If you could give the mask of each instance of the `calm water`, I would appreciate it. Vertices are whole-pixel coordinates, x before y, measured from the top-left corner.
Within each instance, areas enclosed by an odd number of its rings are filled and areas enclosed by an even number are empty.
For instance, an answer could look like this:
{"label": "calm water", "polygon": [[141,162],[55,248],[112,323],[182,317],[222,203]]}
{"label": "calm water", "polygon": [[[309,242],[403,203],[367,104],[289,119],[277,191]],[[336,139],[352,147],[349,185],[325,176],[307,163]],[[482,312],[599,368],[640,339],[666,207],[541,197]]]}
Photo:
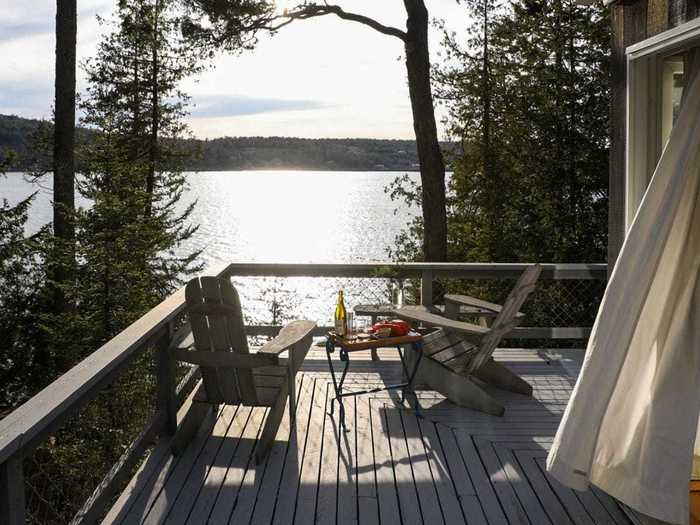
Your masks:
{"label": "calm water", "polygon": [[[400,230],[418,211],[391,201],[383,189],[401,172],[238,171],[191,173],[188,177],[190,188],[183,200],[183,204],[198,200],[191,222],[201,225],[197,235],[184,250],[203,249],[203,260],[210,271],[215,271],[229,262],[354,262],[387,260],[387,250]],[[377,298],[386,292],[379,283],[373,283],[370,291],[366,283],[320,279],[236,279],[250,315],[255,321],[270,322],[272,303],[282,303],[285,316],[303,315],[320,320],[326,319],[336,288],[349,288],[350,303]],[[40,186],[27,182],[20,174],[12,173],[0,180],[0,197],[14,203],[35,191],[39,192],[32,208],[28,229],[34,230],[51,220],[51,184],[49,179]],[[415,173],[410,175],[418,180],[419,174]],[[89,205],[84,200],[79,205]]]}

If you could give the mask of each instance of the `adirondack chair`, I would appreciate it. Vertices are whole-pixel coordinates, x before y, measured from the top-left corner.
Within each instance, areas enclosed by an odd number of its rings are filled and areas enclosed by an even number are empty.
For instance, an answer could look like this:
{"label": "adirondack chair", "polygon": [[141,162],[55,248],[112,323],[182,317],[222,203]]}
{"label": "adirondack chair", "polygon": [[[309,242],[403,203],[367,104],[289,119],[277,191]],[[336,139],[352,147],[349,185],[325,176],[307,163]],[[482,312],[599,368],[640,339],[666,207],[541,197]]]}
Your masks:
{"label": "adirondack chair", "polygon": [[[296,375],[311,345],[314,322],[305,320],[295,321],[284,327],[278,335],[255,353],[250,353],[245,332],[240,301],[237,293],[230,281],[214,277],[193,278],[186,286],[185,293],[191,332],[180,342],[169,350],[175,359],[200,366],[202,378],[202,385],[194,397],[195,404],[216,405],[220,404],[270,407],[255,452],[256,461],[260,462],[266,455],[274,439],[284,414],[285,404],[289,398],[290,429],[295,423]],[[279,355],[286,350],[290,350],[286,364],[281,361]]]}
{"label": "adirondack chair", "polygon": [[431,312],[422,307],[407,306],[396,310],[396,315],[408,321],[438,328],[424,337],[423,348],[424,356],[417,380],[426,384],[456,404],[499,416],[503,415],[505,408],[472,379],[474,378],[503,389],[527,395],[533,394],[531,385],[492,358],[492,354],[502,338],[516,326],[522,314],[518,311],[528,296],[534,289],[541,270],[540,265],[533,265],[524,271],[502,306],[464,296],[446,296],[446,314],[454,316],[462,304],[492,311],[495,317],[490,326],[482,326],[464,322]]}

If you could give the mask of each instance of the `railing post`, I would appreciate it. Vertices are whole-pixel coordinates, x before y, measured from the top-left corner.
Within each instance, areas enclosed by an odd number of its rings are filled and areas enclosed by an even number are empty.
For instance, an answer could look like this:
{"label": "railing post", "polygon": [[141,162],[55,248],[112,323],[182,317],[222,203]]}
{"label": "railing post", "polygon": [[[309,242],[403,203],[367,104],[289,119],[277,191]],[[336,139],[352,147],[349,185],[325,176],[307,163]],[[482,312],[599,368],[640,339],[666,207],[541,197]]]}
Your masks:
{"label": "railing post", "polygon": [[433,272],[430,270],[423,270],[421,273],[421,304],[424,306],[432,306],[433,302]]}
{"label": "railing post", "polygon": [[21,454],[19,454],[8,459],[0,465],[0,522],[9,525],[25,525],[25,504],[23,464]]}
{"label": "railing post", "polygon": [[174,435],[177,429],[177,405],[176,388],[175,363],[168,350],[174,332],[172,322],[170,322],[166,333],[158,340],[157,347],[158,377],[158,409],[163,411],[166,416],[164,431],[165,435]]}

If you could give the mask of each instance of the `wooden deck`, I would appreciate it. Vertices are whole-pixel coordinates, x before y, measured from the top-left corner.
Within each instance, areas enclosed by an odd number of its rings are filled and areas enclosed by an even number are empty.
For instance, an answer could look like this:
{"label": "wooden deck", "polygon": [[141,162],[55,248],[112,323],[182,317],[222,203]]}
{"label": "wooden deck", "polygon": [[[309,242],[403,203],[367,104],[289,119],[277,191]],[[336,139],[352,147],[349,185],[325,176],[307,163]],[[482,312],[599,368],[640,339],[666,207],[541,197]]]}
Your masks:
{"label": "wooden deck", "polygon": [[[165,442],[155,449],[106,517],[105,523],[185,523],[280,524],[295,523],[430,524],[599,524],[618,525],[631,523],[614,501],[599,491],[578,492],[565,488],[544,473],[544,460],[574,383],[582,351],[556,355],[549,351],[499,350],[494,356],[534,385],[533,398],[489,389],[506,407],[506,415],[500,418],[456,407],[433,391],[419,390],[423,419],[398,404],[395,394],[382,393],[346,399],[348,432],[339,432],[336,420],[327,414],[332,392],[325,354],[312,348],[300,377],[296,430],[289,441],[286,417],[268,459],[257,467],[250,458],[265,415],[265,408],[224,407],[208,421],[184,453],[174,458]],[[381,351],[382,362],[371,362],[369,354],[355,355],[348,381],[362,387],[400,379],[400,368],[393,351]]]}

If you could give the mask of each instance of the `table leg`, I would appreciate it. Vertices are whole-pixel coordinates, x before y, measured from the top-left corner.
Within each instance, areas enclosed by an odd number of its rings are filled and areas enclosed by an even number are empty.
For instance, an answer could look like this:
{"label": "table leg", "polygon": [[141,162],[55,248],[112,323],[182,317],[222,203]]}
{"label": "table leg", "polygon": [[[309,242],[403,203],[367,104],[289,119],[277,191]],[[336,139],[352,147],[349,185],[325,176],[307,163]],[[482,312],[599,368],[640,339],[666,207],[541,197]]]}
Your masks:
{"label": "table leg", "polygon": [[[407,352],[404,352],[402,347],[397,347],[402,366],[403,376],[405,382],[409,382],[410,379],[414,371],[409,372],[408,367],[409,367],[409,363],[407,355]],[[413,345],[415,343],[410,343]]]}
{"label": "table leg", "polygon": [[[379,361],[378,351],[377,348],[372,348],[371,351],[371,360],[374,361]],[[377,316],[372,315],[374,316],[371,316],[371,324],[374,325],[377,321]]]}
{"label": "table leg", "polygon": [[421,361],[423,357],[422,344],[421,340],[416,342],[412,343],[413,350],[418,354],[416,362],[412,371],[409,378],[409,385],[412,390],[413,388],[413,383],[417,374],[417,372]]}
{"label": "table leg", "polygon": [[334,397],[331,401],[330,415],[334,416],[334,404],[337,400],[339,406],[340,424],[340,428],[347,430],[345,423],[345,411],[342,396],[342,392],[343,384],[349,368],[350,361],[347,351],[341,347],[339,353],[340,358],[344,363],[344,368],[339,381],[337,380],[331,357],[331,354],[334,350],[334,346],[331,340],[327,340],[326,345],[326,351],[329,368],[331,374],[334,390]]}
{"label": "table leg", "polygon": [[[404,381],[408,387],[408,384],[410,375],[407,368],[403,350],[401,346],[397,346],[397,350],[399,355],[403,371],[403,377]],[[405,393],[406,387],[403,387],[400,402],[403,404],[405,401]]]}
{"label": "table leg", "polygon": [[345,409],[342,394],[343,386],[350,364],[350,359],[347,351],[341,347],[339,356],[342,362],[344,362],[344,368],[339,382],[336,388],[336,398],[339,404],[340,420],[340,428],[346,431],[348,430],[345,422]]}
{"label": "table leg", "polygon": [[331,400],[331,404],[330,415],[332,416],[334,413],[334,403],[338,396],[338,387],[334,368],[332,362],[331,355],[334,350],[334,346],[331,340],[327,338],[326,345],[326,351],[329,368],[331,375],[334,388],[335,397]]}

